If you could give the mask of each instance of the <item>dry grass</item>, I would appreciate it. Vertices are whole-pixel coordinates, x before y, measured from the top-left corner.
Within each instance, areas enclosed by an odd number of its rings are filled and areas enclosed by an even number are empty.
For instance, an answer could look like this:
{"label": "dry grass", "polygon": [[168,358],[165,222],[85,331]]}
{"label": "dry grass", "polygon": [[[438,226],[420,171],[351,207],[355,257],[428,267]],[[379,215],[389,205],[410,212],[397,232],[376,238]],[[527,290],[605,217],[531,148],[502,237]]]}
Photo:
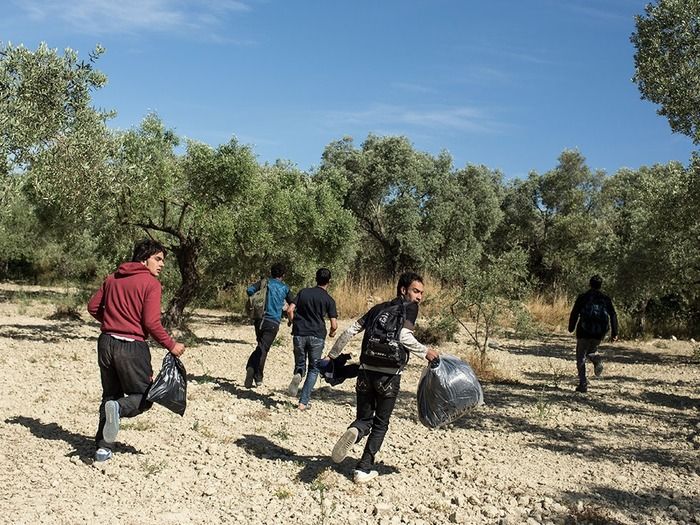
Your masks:
{"label": "dry grass", "polygon": [[[384,301],[390,300],[396,296],[396,280],[373,280],[367,277],[357,278],[348,277],[340,281],[331,283],[329,291],[336,301],[339,317],[344,318],[356,318],[362,315],[372,306]],[[429,275],[424,275],[425,292],[421,306],[421,316],[429,318],[449,311],[453,291],[441,287],[438,280],[433,278]]]}
{"label": "dry grass", "polygon": [[566,296],[558,295],[552,298],[548,298],[540,294],[532,296],[526,303],[526,307],[532,318],[536,324],[556,331],[564,329],[568,326],[568,320],[571,309],[572,303]]}
{"label": "dry grass", "polygon": [[339,317],[344,318],[355,318],[360,316],[366,312],[369,307],[380,302],[388,300],[395,296],[395,284],[388,281],[374,282],[364,276],[358,280],[354,279],[346,278],[340,281],[332,283],[329,291],[335,300],[338,310]]}
{"label": "dry grass", "polygon": [[465,356],[465,361],[470,365],[480,382],[487,383],[516,384],[517,380],[511,370],[505,370],[498,365],[488,354],[483,355],[476,351],[471,351]]}

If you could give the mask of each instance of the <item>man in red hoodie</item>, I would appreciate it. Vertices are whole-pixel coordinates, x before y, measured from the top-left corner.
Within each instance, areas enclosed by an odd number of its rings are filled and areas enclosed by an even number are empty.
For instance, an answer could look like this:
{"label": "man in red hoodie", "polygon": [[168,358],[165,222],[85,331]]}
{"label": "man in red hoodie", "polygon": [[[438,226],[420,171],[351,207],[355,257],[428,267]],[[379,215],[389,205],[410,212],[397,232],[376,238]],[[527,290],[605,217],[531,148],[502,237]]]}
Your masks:
{"label": "man in red hoodie", "polygon": [[153,373],[149,347],[146,341],[149,335],[176,356],[180,356],[185,350],[184,345],[173,340],[161,325],[161,286],[158,277],[165,263],[166,250],[159,242],[145,238],[135,246],[131,262],[121,264],[116,272],[107,277],[98,291],[93,295],[88,304],[88,312],[102,324],[97,347],[103,393],[99,411],[99,423],[95,439],[97,448],[95,461],[105,461],[111,459],[113,445],[118,431],[120,417],[133,417],[149,409],[153,405],[146,400],[145,394],[152,382]]}

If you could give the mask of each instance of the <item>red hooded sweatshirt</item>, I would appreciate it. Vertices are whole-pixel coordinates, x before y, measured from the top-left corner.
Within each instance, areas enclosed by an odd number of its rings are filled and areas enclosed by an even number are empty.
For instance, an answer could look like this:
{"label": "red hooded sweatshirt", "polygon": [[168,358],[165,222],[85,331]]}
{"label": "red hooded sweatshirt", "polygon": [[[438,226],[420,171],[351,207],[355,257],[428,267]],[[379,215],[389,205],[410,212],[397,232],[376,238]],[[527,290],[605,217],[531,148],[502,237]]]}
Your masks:
{"label": "red hooded sweatshirt", "polygon": [[156,341],[169,350],[173,349],[176,343],[168,334],[163,327],[160,320],[161,310],[161,284],[141,262],[128,262],[120,265],[117,271],[107,277],[98,291],[93,295],[88,304],[88,312],[101,323],[101,332],[143,341],[151,335]]}

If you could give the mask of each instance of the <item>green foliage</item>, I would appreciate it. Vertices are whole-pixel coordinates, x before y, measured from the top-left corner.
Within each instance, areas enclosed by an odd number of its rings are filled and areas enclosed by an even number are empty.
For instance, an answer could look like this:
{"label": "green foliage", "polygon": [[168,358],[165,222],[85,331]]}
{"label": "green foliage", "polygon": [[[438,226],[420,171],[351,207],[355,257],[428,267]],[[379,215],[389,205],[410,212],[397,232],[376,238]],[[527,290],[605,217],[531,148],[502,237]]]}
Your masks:
{"label": "green foliage", "polygon": [[[505,313],[515,311],[528,289],[526,261],[526,253],[518,248],[495,257],[490,256],[478,267],[463,275],[460,295],[452,306],[452,313],[465,330],[480,353],[483,362],[485,359],[489,341],[498,321]],[[470,325],[462,321],[465,317],[471,321]]]}
{"label": "green foliage", "polygon": [[689,197],[700,193],[700,163],[696,155],[688,169],[677,163],[641,168],[637,171],[621,170],[606,182],[603,195],[608,232],[598,249],[600,259],[611,281],[609,287],[618,302],[633,314],[637,325],[634,333],[640,335],[644,330],[649,307],[654,303],[667,302],[674,296],[679,309],[688,312],[688,322],[693,323],[697,315],[697,306],[700,295],[700,259],[697,251],[700,229],[697,219],[700,208],[699,200]]}
{"label": "green foliage", "polygon": [[642,98],[660,105],[656,113],[667,118],[672,130],[689,136],[695,144],[700,144],[700,0],[658,0],[645,6],[645,14],[636,17],[636,31],[630,38],[635,47],[635,74],[633,79],[638,85]]}
{"label": "green foliage", "polygon": [[455,340],[455,335],[459,328],[459,324],[453,315],[440,315],[429,319],[426,326],[422,323],[416,326],[415,333],[415,338],[422,343],[428,345],[439,345],[445,342],[450,342]]}
{"label": "green foliage", "polygon": [[[453,170],[451,157],[445,152],[435,156],[416,151],[406,137],[383,137],[369,135],[359,150],[355,148],[352,139],[346,138],[329,145],[324,152],[319,178],[330,182],[333,188],[343,199],[343,206],[352,212],[362,233],[361,244],[363,249],[359,256],[362,266],[375,275],[379,267],[384,277],[391,277],[406,269],[417,269],[435,266],[445,271],[454,266],[446,262],[462,257],[478,258],[484,241],[491,234],[500,218],[499,203],[500,174],[483,167],[470,166],[458,171]],[[450,275],[440,273],[441,277],[449,279]]]}
{"label": "green foliage", "polygon": [[505,216],[493,238],[492,249],[496,253],[511,246],[519,246],[527,251],[529,256],[528,267],[541,288],[557,293],[563,290],[572,293],[587,281],[591,267],[596,264],[596,251],[598,239],[605,233],[605,227],[599,213],[599,196],[604,176],[603,172],[592,172],[585,163],[585,159],[578,151],[566,150],[560,155],[558,165],[552,170],[540,175],[534,172],[524,181],[516,180],[508,186],[503,201],[503,209]]}
{"label": "green foliage", "polygon": [[[91,53],[88,62],[79,61],[77,52],[66,48],[62,56],[43,43],[34,51],[8,44],[0,48],[0,159],[0,174],[6,174],[29,166],[47,150],[66,140],[71,140],[73,135],[83,130],[86,122],[105,119],[108,115],[94,111],[90,105],[90,92],[103,86],[107,77],[93,67],[94,61],[105,51],[99,46]],[[72,151],[66,160],[76,167],[80,165],[79,155],[85,151]]]}

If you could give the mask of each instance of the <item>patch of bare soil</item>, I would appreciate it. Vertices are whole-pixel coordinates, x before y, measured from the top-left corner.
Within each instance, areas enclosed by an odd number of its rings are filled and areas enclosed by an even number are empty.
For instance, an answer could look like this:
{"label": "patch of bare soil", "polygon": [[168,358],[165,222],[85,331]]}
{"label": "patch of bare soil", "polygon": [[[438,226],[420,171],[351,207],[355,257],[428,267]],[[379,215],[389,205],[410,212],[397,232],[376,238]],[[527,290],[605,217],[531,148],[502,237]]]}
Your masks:
{"label": "patch of bare soil", "polygon": [[[592,377],[588,395],[577,394],[572,336],[554,335],[535,341],[498,340],[499,348],[489,351],[494,361],[517,380],[511,384],[483,384],[486,404],[445,429],[429,430],[417,420],[416,389],[424,363],[414,358],[402,377],[402,390],[385,443],[378,457],[380,476],[366,485],[355,485],[350,474],[362,449],[358,444],[340,466],[329,458],[334,442],[354,417],[354,381],[331,387],[319,382],[313,394],[311,409],[301,413],[286,392],[293,368],[290,330],[284,327],[268,358],[264,385],[254,389],[243,388],[244,366],[255,342],[252,326],[230,324],[225,312],[197,311],[192,326],[201,343],[188,349],[183,358],[189,376],[187,413],[182,418],[159,406],[133,419],[123,419],[113,460],[93,466],[93,441],[101,392],[95,350],[99,327],[86,313],[80,321],[51,320],[53,290],[1,286],[0,299],[0,523],[65,523],[144,524],[148,523],[239,524],[321,523],[441,524],[445,523],[526,524],[609,523],[632,524],[700,523],[700,396],[698,390],[700,367],[692,361],[693,345],[682,341],[626,342],[604,345],[605,369],[601,378]],[[440,352],[466,356],[466,337],[439,348]],[[153,367],[158,370],[165,351],[152,347]],[[359,336],[349,346],[357,356]]]}

